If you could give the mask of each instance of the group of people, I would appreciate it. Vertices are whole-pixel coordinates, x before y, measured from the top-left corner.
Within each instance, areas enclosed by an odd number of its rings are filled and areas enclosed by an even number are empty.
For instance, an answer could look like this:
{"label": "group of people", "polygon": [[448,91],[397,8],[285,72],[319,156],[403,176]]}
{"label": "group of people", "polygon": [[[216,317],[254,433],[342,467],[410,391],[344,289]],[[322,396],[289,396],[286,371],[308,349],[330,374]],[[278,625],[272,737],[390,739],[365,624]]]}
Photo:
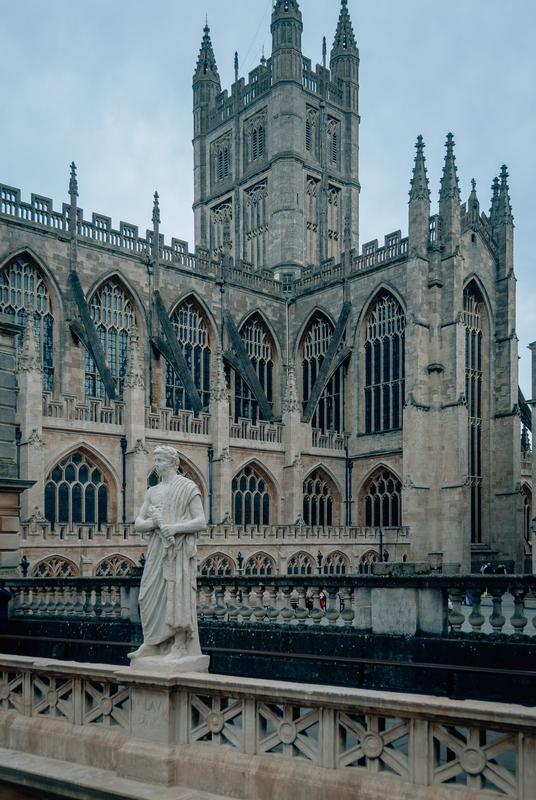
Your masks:
{"label": "group of people", "polygon": [[[309,617],[314,607],[314,595],[313,590],[309,589],[306,594],[305,599],[305,605],[308,611],[309,611]],[[326,590],[322,589],[319,594],[319,602],[321,610],[325,615],[327,606],[327,595]],[[339,603],[339,610],[342,612],[344,609],[345,602],[343,596],[338,593]]]}

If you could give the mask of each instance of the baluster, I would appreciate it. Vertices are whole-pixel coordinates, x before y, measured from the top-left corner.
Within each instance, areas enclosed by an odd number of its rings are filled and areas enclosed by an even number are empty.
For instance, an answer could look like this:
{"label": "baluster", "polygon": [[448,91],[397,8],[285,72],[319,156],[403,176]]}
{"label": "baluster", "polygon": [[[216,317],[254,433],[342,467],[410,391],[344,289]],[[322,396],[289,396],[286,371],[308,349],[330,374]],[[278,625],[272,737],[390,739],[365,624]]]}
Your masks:
{"label": "baluster", "polygon": [[[94,599],[94,590],[89,584],[85,589],[85,590],[84,616],[93,616],[95,604]],[[95,596],[96,598],[96,591]]]}
{"label": "baluster", "polygon": [[463,591],[458,588],[452,588],[447,590],[452,600],[453,610],[449,613],[448,618],[450,624],[453,630],[460,631],[465,621],[465,617],[461,611],[461,604]]}
{"label": "baluster", "polygon": [[218,597],[218,603],[215,605],[214,612],[218,621],[219,622],[223,622],[227,614],[227,609],[225,605],[225,592],[223,586],[215,586],[214,588],[215,592]]}
{"label": "baluster", "polygon": [[289,624],[291,620],[294,616],[294,610],[291,603],[292,587],[290,586],[285,586],[280,588],[283,595],[283,607],[280,612],[283,619],[286,624]]}
{"label": "baluster", "polygon": [[237,622],[240,613],[240,609],[238,606],[238,602],[237,598],[238,592],[238,588],[235,584],[234,586],[228,586],[229,598],[230,601],[228,605],[228,617],[229,621]]}
{"label": "baluster", "polygon": [[84,604],[82,601],[82,595],[83,589],[76,587],[74,590],[74,600],[73,615],[78,617],[79,616],[83,616],[85,612]]}
{"label": "baluster", "polygon": [[295,615],[299,621],[305,621],[309,616],[309,610],[307,609],[305,600],[306,596],[306,587],[301,583],[296,587],[296,591],[298,595],[298,605],[295,610]]}
{"label": "baluster", "polygon": [[514,598],[514,613],[510,619],[510,622],[516,634],[522,634],[525,627],[529,623],[524,613],[524,597],[526,593],[526,589],[521,586],[510,587],[510,593]]}
{"label": "baluster", "polygon": [[23,589],[21,588],[11,588],[10,590],[12,594],[12,600],[10,613],[10,617],[21,616]]}
{"label": "baluster", "polygon": [[56,616],[60,617],[64,616],[65,608],[64,594],[65,590],[63,587],[59,586],[56,593],[57,595],[55,599],[53,611],[51,613]]}
{"label": "baluster", "polygon": [[74,612],[73,591],[73,587],[67,585],[66,591],[66,595],[65,608],[64,612],[65,616],[73,616]]}
{"label": "baluster", "polygon": [[310,591],[313,596],[313,608],[310,615],[312,617],[314,625],[318,625],[321,623],[324,613],[321,608],[319,604],[319,590],[314,591],[316,587],[310,587]]}
{"label": "baluster", "polygon": [[259,584],[255,589],[257,604],[253,609],[253,614],[257,622],[263,622],[267,615],[267,611],[264,607],[264,588],[265,588],[263,584]]}
{"label": "baluster", "polygon": [[332,587],[327,590],[327,598],[328,598],[326,614],[329,624],[335,625],[340,615],[340,611],[337,605],[337,594],[339,589],[335,587]]}
{"label": "baluster", "polygon": [[488,590],[492,597],[493,608],[492,613],[488,619],[494,633],[499,633],[501,632],[506,620],[502,612],[502,598],[504,591],[502,588],[494,587]]}
{"label": "baluster", "polygon": [[343,599],[344,607],[341,614],[345,626],[351,626],[355,617],[354,601],[355,597],[354,591],[352,587],[343,587],[340,591],[340,595]]}
{"label": "baluster", "polygon": [[37,604],[36,613],[40,616],[45,616],[47,612],[47,601],[46,597],[47,593],[47,587],[40,587],[39,592],[39,601]]}
{"label": "baluster", "polygon": [[277,607],[277,597],[278,591],[275,585],[273,584],[268,586],[269,604],[267,611],[268,617],[271,623],[276,623],[279,616],[280,611]]}
{"label": "baluster", "polygon": [[[245,586],[243,590],[243,604],[241,610],[241,617],[244,622],[249,622],[253,613],[253,609],[251,603],[251,586]],[[244,604],[246,601],[247,599],[247,604]]]}
{"label": "baluster", "polygon": [[102,587],[99,585],[94,588],[95,594],[95,600],[93,610],[95,616],[99,617],[103,614],[102,591]]}
{"label": "baluster", "polygon": [[469,588],[473,602],[472,610],[468,618],[468,620],[473,630],[480,632],[485,620],[485,618],[481,611],[481,598],[484,590],[481,587]]}
{"label": "baluster", "polygon": [[31,595],[31,600],[29,599],[27,606],[27,614],[33,616],[38,615],[39,611],[39,591],[35,588],[30,589]]}
{"label": "baluster", "polygon": [[113,616],[118,619],[121,618],[122,611],[121,598],[121,591],[119,586],[115,585],[111,587],[113,594]]}
{"label": "baluster", "polygon": [[102,613],[104,617],[112,617],[114,610],[113,605],[111,601],[111,586],[104,586],[103,589],[104,603],[102,609]]}

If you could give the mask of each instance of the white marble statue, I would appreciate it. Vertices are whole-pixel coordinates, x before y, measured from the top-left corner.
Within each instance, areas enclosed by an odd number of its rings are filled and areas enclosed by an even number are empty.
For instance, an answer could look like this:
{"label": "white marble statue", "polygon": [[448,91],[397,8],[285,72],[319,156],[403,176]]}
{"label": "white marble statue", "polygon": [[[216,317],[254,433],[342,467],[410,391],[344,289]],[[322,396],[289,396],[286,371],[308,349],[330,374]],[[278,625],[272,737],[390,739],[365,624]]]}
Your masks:
{"label": "white marble statue", "polygon": [[161,479],[159,484],[149,488],[135,523],[136,531],[150,534],[146,559],[140,589],[139,602],[144,641],[141,647],[129,655],[133,667],[161,668],[178,667],[180,671],[207,671],[209,658],[201,654],[198,634],[196,609],[197,533],[206,527],[206,522],[200,492],[194,482],[178,474],[180,460],[178,452],[173,447],[164,446],[154,449],[155,468]]}

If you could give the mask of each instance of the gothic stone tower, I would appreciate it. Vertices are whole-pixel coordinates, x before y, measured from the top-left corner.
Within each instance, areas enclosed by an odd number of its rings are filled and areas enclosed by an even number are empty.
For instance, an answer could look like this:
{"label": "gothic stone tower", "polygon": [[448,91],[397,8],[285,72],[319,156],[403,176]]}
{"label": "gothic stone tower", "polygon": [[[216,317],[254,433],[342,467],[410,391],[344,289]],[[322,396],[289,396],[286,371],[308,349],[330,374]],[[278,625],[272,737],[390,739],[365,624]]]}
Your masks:
{"label": "gothic stone tower", "polygon": [[238,77],[238,63],[236,58],[236,79],[229,94],[221,88],[208,28],[206,26],[194,79],[194,111],[195,231],[197,247],[209,251],[212,259],[227,251],[233,262],[247,262],[254,270],[269,269],[276,276],[299,278],[306,265],[317,267],[331,258],[338,264],[342,252],[358,248],[358,173],[358,72],[359,56],[353,30],[344,0],[328,70],[325,63],[312,72],[311,63],[301,51],[302,15],[296,0],[277,0],[272,15],[272,55],[249,74],[249,83]]}

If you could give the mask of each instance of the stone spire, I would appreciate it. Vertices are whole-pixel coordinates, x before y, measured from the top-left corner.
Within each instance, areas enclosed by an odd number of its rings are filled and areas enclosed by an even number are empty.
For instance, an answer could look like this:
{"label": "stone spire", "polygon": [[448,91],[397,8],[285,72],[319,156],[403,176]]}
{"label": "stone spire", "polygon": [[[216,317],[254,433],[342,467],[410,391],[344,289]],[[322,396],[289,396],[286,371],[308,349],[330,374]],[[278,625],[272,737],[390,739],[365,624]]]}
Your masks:
{"label": "stone spire", "polygon": [[460,192],[454,153],[454,139],[452,133],[448,133],[446,145],[447,149],[441,182],[440,195],[440,204],[445,201],[452,200],[456,200],[459,204],[460,200]]}
{"label": "stone spire", "polygon": [[70,174],[69,189],[70,199],[69,222],[69,230],[74,231],[76,228],[77,204],[78,190],[78,184],[76,172],[76,166],[73,160],[70,166]]}
{"label": "stone spire", "polygon": [[207,22],[204,28],[204,33],[198,58],[196,69],[194,76],[194,81],[201,80],[212,80],[221,86],[214,52],[210,36],[210,29]]}
{"label": "stone spire", "polygon": [[496,227],[498,221],[499,209],[499,196],[500,192],[499,177],[494,177],[492,185],[492,197],[490,211],[490,222],[492,227]]}
{"label": "stone spire", "polygon": [[37,344],[34,321],[34,310],[31,306],[27,308],[27,323],[24,330],[22,346],[17,368],[17,373],[30,372],[42,372],[42,363],[39,348]]}
{"label": "stone spire", "polygon": [[288,15],[299,16],[301,21],[301,12],[297,0],[276,0],[273,10],[272,21],[273,22],[279,17],[284,18]]}
{"label": "stone spire", "polygon": [[424,154],[424,146],[423,137],[419,134],[415,147],[416,153],[410,192],[408,229],[409,237],[409,251],[411,256],[426,257],[428,252],[430,205],[430,193]]}
{"label": "stone spire", "polygon": [[347,0],[341,0],[341,8],[336,31],[333,47],[331,53],[331,60],[340,55],[352,54],[357,55],[358,51],[357,45],[347,5]]}
{"label": "stone spire", "polygon": [[503,165],[501,169],[499,198],[498,203],[498,216],[497,225],[513,226],[513,218],[510,198],[509,193],[509,187],[507,181],[509,176],[508,174],[506,165]]}
{"label": "stone spire", "polygon": [[225,373],[222,350],[218,347],[215,352],[214,378],[211,384],[210,397],[211,403],[216,402],[224,402],[228,403],[229,399],[229,395]]}
{"label": "stone spire", "polygon": [[424,200],[430,203],[430,192],[424,153],[425,146],[422,135],[419,135],[415,147],[417,152],[416,153],[412,179],[411,180],[410,202],[414,202],[420,200]]}
{"label": "stone spire", "polygon": [[159,196],[156,190],[154,194],[153,205],[152,220],[155,230],[159,225],[161,221],[160,214],[159,200]]}
{"label": "stone spire", "polygon": [[129,345],[127,353],[127,361],[126,372],[124,382],[124,386],[130,388],[137,388],[144,389],[145,385],[144,374],[140,356],[139,333],[136,326],[132,325],[129,332]]}
{"label": "stone spire", "polygon": [[478,225],[480,217],[480,208],[478,199],[476,191],[476,180],[473,178],[471,182],[472,188],[468,201],[467,207],[468,211],[471,216],[471,224],[472,228],[476,230],[476,228]]}
{"label": "stone spire", "polygon": [[287,384],[282,409],[283,413],[301,412],[301,404],[299,400],[297,389],[296,377],[294,361],[290,360],[287,369]]}

